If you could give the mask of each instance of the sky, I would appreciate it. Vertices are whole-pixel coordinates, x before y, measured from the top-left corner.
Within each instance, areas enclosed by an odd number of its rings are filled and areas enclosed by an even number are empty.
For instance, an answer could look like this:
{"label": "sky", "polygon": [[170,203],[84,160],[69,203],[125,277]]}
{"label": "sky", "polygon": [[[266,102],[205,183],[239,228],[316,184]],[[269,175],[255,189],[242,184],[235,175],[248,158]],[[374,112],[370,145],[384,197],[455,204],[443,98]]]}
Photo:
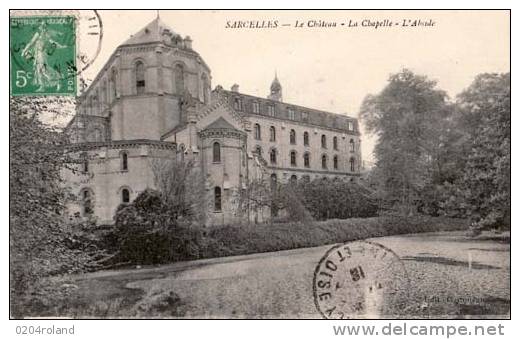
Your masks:
{"label": "sky", "polygon": [[[240,92],[266,98],[276,71],[283,88],[283,97],[285,102],[357,117],[361,103],[366,95],[379,93],[386,84],[389,75],[406,68],[438,82],[438,87],[446,91],[452,99],[469,85],[477,74],[488,72],[508,72],[510,63],[510,23],[508,11],[473,11],[469,10],[431,11],[196,11],[160,10],[159,14],[162,20],[182,36],[190,35],[194,48],[211,68],[213,87],[221,85],[228,90],[235,83],[240,85]],[[83,75],[92,80],[118,45],[142,28],[157,16],[157,11],[134,10],[130,11],[98,11],[104,27],[100,53]],[[278,28],[226,28],[228,23],[252,20],[257,22],[278,21]],[[372,152],[376,139],[362,131],[362,152],[364,160],[373,161]],[[403,27],[403,21],[409,23],[419,19],[423,22],[434,21],[434,26]],[[383,21],[394,23],[391,27],[363,27],[361,23]],[[330,23],[335,22],[338,27],[308,27],[308,21],[321,21]],[[305,27],[295,27],[296,21],[303,23]],[[349,23],[356,23],[358,27],[349,27]]]}

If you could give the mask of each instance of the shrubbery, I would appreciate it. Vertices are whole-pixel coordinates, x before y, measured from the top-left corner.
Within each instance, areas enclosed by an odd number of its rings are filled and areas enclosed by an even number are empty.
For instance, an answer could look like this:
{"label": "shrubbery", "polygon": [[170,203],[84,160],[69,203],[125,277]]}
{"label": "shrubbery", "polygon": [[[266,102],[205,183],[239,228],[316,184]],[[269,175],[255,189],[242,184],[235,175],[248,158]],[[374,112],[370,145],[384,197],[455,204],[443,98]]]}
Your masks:
{"label": "shrubbery", "polygon": [[196,244],[201,236],[196,228],[185,225],[179,218],[178,210],[165,203],[160,193],[153,190],[147,190],[142,193],[129,205],[121,205],[116,214],[116,221],[114,231],[115,245],[118,252],[115,258],[120,262],[143,264],[156,264],[181,260],[194,259],[198,257]]}
{"label": "shrubbery", "polygon": [[116,258],[118,262],[130,264],[156,264],[187,260],[293,249],[390,235],[448,230],[459,230],[467,228],[467,224],[464,220],[447,218],[386,216],[382,217],[341,219],[322,221],[293,222],[264,224],[240,224],[208,227],[204,229],[183,223],[168,204],[164,203],[159,192],[150,189],[141,194],[129,205],[121,206],[116,216],[116,224],[114,231],[118,252]]}
{"label": "shrubbery", "polygon": [[199,249],[202,257],[212,257],[215,252],[221,255],[236,255],[285,250],[299,248],[319,246],[328,244],[365,239],[375,237],[414,233],[461,230],[467,229],[468,225],[467,221],[460,219],[420,216],[408,217],[390,216],[367,218],[336,219],[309,223],[290,223],[216,226],[209,229],[206,236],[211,241],[210,246]]}
{"label": "shrubbery", "polygon": [[316,220],[339,219],[372,217],[377,215],[377,205],[375,200],[372,196],[372,192],[355,182],[346,182],[339,180],[329,180],[322,179],[309,182],[304,182],[300,181],[294,188],[295,194],[291,199],[299,199],[304,207]]}

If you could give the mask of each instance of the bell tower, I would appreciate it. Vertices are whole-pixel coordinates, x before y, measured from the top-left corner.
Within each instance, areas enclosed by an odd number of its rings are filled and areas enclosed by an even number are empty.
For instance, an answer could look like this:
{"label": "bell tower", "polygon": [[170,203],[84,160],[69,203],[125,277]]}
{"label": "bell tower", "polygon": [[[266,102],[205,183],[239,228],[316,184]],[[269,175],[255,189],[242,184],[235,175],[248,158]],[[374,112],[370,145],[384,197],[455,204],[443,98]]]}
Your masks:
{"label": "bell tower", "polygon": [[270,94],[268,95],[268,99],[282,102],[282,87],[277,77],[277,73],[275,71],[275,77],[271,84],[270,89]]}

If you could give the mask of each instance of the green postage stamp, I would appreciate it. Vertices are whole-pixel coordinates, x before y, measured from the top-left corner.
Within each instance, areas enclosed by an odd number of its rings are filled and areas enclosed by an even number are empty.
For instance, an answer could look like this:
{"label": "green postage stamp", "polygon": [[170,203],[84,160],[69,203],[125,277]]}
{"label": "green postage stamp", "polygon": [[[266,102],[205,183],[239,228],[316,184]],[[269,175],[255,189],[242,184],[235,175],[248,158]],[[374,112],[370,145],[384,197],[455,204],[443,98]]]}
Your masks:
{"label": "green postage stamp", "polygon": [[76,60],[76,18],[72,16],[32,16],[28,17],[10,17],[10,91],[12,96],[21,95],[76,95],[76,88],[77,84],[76,77],[77,73]]}

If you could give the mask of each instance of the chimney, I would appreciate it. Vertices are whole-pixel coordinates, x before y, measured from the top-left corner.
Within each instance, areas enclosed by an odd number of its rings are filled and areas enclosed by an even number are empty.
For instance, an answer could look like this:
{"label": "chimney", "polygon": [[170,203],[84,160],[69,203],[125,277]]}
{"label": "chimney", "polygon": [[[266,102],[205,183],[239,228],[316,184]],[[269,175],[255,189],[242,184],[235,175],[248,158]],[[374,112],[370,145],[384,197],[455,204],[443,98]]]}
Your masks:
{"label": "chimney", "polygon": [[186,36],[184,40],[184,44],[185,48],[191,50],[192,48],[192,39],[188,36]]}
{"label": "chimney", "polygon": [[234,84],[231,88],[231,91],[234,92],[238,93],[239,91],[239,86],[238,84]]}

